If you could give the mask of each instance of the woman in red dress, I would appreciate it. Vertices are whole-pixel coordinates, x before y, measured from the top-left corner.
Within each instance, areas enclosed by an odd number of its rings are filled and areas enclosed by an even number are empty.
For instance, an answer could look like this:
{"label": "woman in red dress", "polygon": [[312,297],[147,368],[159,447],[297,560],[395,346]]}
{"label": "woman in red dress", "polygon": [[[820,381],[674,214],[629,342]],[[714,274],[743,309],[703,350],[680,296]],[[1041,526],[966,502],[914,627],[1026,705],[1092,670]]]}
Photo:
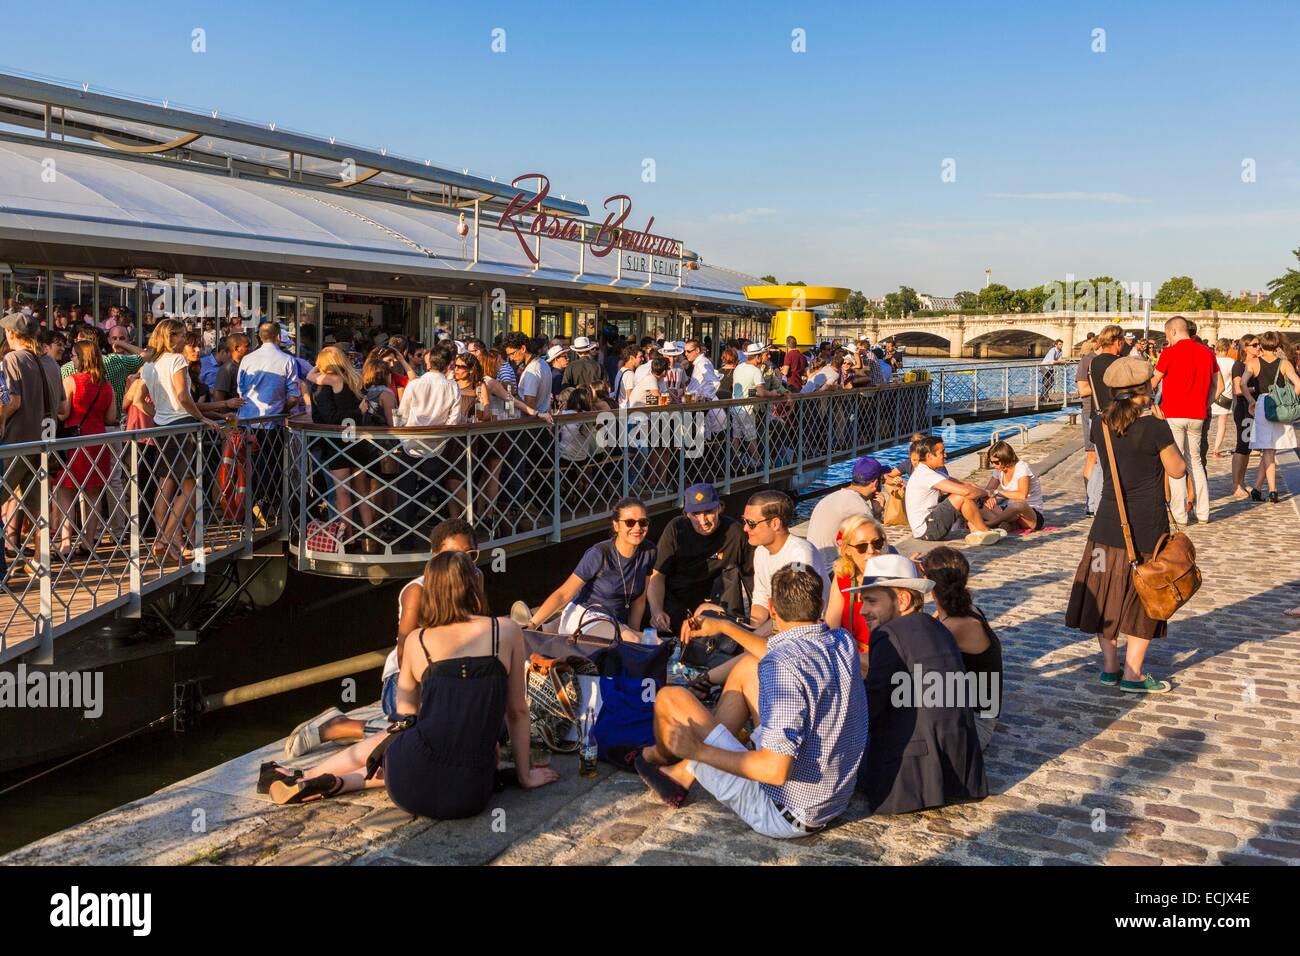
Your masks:
{"label": "woman in red dress", "polygon": [[[108,446],[91,444],[78,447],[68,454],[66,464],[55,480],[56,517],[53,532],[60,540],[60,553],[66,558],[73,554],[72,538],[74,517],[78,512],[77,498],[79,494],[87,497],[86,524],[79,535],[78,554],[89,555],[97,547],[101,532],[100,509],[105,506],[103,489],[114,464],[112,451]],[[62,380],[69,410],[63,421],[67,425],[77,427],[80,435],[104,434],[107,425],[117,423],[117,412],[113,389],[107,380],[100,350],[93,340],[75,342],[73,354],[74,372]],[[105,507],[112,508],[114,502],[108,501]]]}
{"label": "woman in red dress", "polygon": [[827,626],[848,629],[856,641],[860,652],[867,653],[869,645],[869,628],[861,612],[861,604],[854,594],[846,593],[847,589],[860,585],[866,562],[872,557],[895,551],[888,543],[884,528],[880,523],[864,514],[858,514],[845,518],[837,536],[839,555],[832,567],[835,585],[830,592],[825,618]]}

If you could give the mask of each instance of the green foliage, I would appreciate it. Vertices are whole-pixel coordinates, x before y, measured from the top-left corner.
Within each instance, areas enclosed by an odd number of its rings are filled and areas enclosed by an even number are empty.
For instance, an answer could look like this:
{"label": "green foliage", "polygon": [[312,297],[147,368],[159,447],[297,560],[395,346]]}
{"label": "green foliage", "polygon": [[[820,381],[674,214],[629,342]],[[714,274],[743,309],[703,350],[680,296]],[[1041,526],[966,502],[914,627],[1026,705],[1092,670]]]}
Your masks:
{"label": "green foliage", "polygon": [[775,276],[771,275],[765,275],[760,277],[759,276],[759,281],[765,284],[772,285],[779,285],[779,283]]}
{"label": "green foliage", "polygon": [[[1156,295],[1154,302],[1155,308],[1161,311],[1172,311],[1195,310],[1199,309],[1201,298],[1193,280],[1188,276],[1177,276],[1169,279],[1161,286]],[[1198,303],[1194,305],[1184,304],[1191,302]]]}
{"label": "green foliage", "polygon": [[887,294],[884,301],[885,314],[889,317],[900,317],[906,314],[920,311],[922,306],[919,296],[913,288],[900,286],[899,291]]}
{"label": "green foliage", "polygon": [[[1300,271],[1289,267],[1283,275],[1269,282],[1268,289],[1272,298],[1280,309],[1288,315],[1300,313]],[[1300,248],[1293,250],[1293,255],[1300,261]]]}

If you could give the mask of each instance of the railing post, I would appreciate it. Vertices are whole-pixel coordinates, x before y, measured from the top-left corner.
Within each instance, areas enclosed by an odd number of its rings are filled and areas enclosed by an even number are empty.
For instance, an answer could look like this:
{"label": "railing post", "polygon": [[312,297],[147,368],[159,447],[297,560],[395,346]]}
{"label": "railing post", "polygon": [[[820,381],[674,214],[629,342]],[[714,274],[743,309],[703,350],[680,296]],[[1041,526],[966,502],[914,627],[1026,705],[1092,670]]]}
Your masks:
{"label": "railing post", "polygon": [[862,410],[864,404],[869,404],[878,393],[875,388],[867,388],[859,394],[857,389],[852,392],[854,399],[851,410],[852,420],[852,444],[855,454],[860,454],[863,450],[861,431]]}
{"label": "railing post", "polygon": [[132,437],[129,442],[129,485],[128,498],[130,510],[128,520],[129,548],[128,565],[129,589],[129,602],[122,616],[129,618],[140,618],[142,610],[142,581],[140,519],[140,442]]}
{"label": "railing post", "polygon": [[553,468],[552,483],[553,487],[552,502],[553,515],[552,522],[551,540],[558,543],[561,539],[561,513],[562,509],[560,435],[560,426],[553,420],[547,427],[551,431],[553,454]]}
{"label": "railing post", "polygon": [[829,393],[825,401],[826,413],[826,467],[830,467],[833,462],[834,438],[834,421],[835,393]]}
{"label": "railing post", "polygon": [[725,493],[730,494],[732,486],[733,446],[734,437],[733,436],[731,407],[721,409],[726,423],[723,431],[724,457],[724,478],[723,485]]}
{"label": "railing post", "polygon": [[972,415],[978,415],[978,367],[972,371]]}
{"label": "railing post", "polygon": [[1004,376],[1004,382],[1003,386],[1004,392],[1004,411],[1009,413],[1010,409],[1010,383],[1009,378],[1010,366],[1005,366],[1003,370]]}
{"label": "railing post", "polygon": [[191,580],[195,583],[203,583],[206,567],[206,524],[204,484],[203,477],[205,426],[200,424],[196,426],[194,449],[195,484],[193,493],[194,507],[194,515],[191,570],[192,574]]}
{"label": "railing post", "polygon": [[[306,530],[309,519],[307,514],[306,495],[308,477],[307,472],[307,463],[311,453],[310,443],[311,435],[304,430],[301,434],[301,448],[297,457],[298,485],[298,503],[296,525],[296,535],[298,543],[298,570],[304,570],[306,566],[306,546],[308,538]],[[286,495],[283,507],[286,512],[288,511]],[[288,442],[283,443],[287,446]]]}
{"label": "railing post", "polygon": [[465,437],[466,493],[466,519],[472,526],[475,521],[473,472],[474,472],[472,452],[473,440],[472,436],[468,431]]}
{"label": "railing post", "polygon": [[[232,438],[237,433],[241,435],[241,441],[239,442],[245,491],[242,497],[242,514],[244,549],[246,554],[251,554],[253,546],[253,510],[255,490],[250,434],[248,427],[239,425],[237,421],[231,433]],[[238,480],[237,474],[233,479]]]}
{"label": "railing post", "polygon": [[[37,623],[39,630],[39,644],[33,663],[54,664],[53,643],[53,611],[51,547],[51,497],[48,444],[40,451],[40,512],[38,520],[38,538],[37,551],[39,584],[39,617]],[[19,535],[14,543],[20,550],[24,544]],[[22,515],[22,503],[20,499],[16,514]],[[16,560],[22,561],[21,553]]]}
{"label": "railing post", "polygon": [[1042,376],[1041,367],[1033,369],[1032,378],[1034,382],[1034,407],[1037,412],[1040,407]]}
{"label": "railing post", "polygon": [[[632,450],[629,438],[629,432],[626,420],[619,420],[619,426],[621,430],[619,445],[621,449],[622,469],[622,486],[621,497],[628,497],[630,493],[630,459]],[[629,405],[628,410],[628,418],[633,413]]]}
{"label": "railing post", "polygon": [[[759,410],[765,421],[763,473],[765,484],[770,484],[771,478],[771,450],[772,410],[774,406],[770,400],[765,400],[767,404],[759,406]],[[797,403],[793,403],[795,407],[791,409],[795,412],[797,418]],[[751,404],[751,412],[756,410]]]}
{"label": "railing post", "polygon": [[947,373],[943,370],[939,370],[939,418],[946,417],[945,379]]}

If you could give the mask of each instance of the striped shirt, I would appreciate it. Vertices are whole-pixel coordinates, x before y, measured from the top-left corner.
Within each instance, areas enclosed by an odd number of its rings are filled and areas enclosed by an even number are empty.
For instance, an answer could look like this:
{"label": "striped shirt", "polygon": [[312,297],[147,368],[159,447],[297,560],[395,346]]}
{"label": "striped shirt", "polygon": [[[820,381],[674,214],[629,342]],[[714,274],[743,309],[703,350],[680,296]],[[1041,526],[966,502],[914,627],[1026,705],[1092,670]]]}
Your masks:
{"label": "striped shirt", "polygon": [[856,643],[849,632],[820,623],[789,628],[769,637],[767,653],[758,664],[759,704],[762,749],[792,757],[795,761],[785,785],[760,784],[765,793],[808,826],[826,825],[847,808],[855,787],[860,763],[867,743],[867,704]]}

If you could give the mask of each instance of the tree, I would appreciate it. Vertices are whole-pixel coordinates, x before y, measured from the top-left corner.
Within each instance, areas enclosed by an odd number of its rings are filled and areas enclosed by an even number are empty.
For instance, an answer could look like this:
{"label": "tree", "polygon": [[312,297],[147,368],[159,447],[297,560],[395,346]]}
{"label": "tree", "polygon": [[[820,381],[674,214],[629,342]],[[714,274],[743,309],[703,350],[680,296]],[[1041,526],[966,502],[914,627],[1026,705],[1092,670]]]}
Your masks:
{"label": "tree", "polygon": [[779,283],[775,276],[771,275],[764,275],[759,278],[759,281],[768,285],[779,285]]}
{"label": "tree", "polygon": [[1230,296],[1222,290],[1217,288],[1209,288],[1200,291],[1202,302],[1202,308],[1206,309],[1221,310],[1226,310]]}
{"label": "tree", "polygon": [[978,297],[975,293],[968,291],[957,292],[954,298],[959,309],[963,311],[970,311],[978,308]]}
{"label": "tree", "polygon": [[913,313],[921,309],[922,304],[918,295],[913,288],[901,286],[898,292],[888,293],[885,297],[885,311],[887,316],[896,317],[901,317],[909,313]]}
{"label": "tree", "polygon": [[1193,280],[1187,276],[1177,276],[1171,278],[1162,284],[1155,297],[1154,304],[1159,311],[1176,311],[1199,310],[1201,298]]}
{"label": "tree", "polygon": [[793,281],[789,281],[785,284],[792,287],[796,286],[800,286],[798,287],[806,286],[805,282],[801,280],[797,280]]}
{"label": "tree", "polygon": [[864,294],[860,291],[853,291],[841,306],[840,311],[841,316],[850,320],[859,320],[865,316],[868,303]]}
{"label": "tree", "polygon": [[[1288,315],[1300,313],[1300,271],[1289,267],[1283,275],[1269,282],[1268,287],[1271,299]],[[1293,250],[1293,255],[1300,261],[1300,248]]]}
{"label": "tree", "polygon": [[1007,286],[999,283],[993,283],[981,289],[978,295],[978,301],[981,308],[988,313],[998,314],[1009,312],[1011,308],[1012,292]]}

